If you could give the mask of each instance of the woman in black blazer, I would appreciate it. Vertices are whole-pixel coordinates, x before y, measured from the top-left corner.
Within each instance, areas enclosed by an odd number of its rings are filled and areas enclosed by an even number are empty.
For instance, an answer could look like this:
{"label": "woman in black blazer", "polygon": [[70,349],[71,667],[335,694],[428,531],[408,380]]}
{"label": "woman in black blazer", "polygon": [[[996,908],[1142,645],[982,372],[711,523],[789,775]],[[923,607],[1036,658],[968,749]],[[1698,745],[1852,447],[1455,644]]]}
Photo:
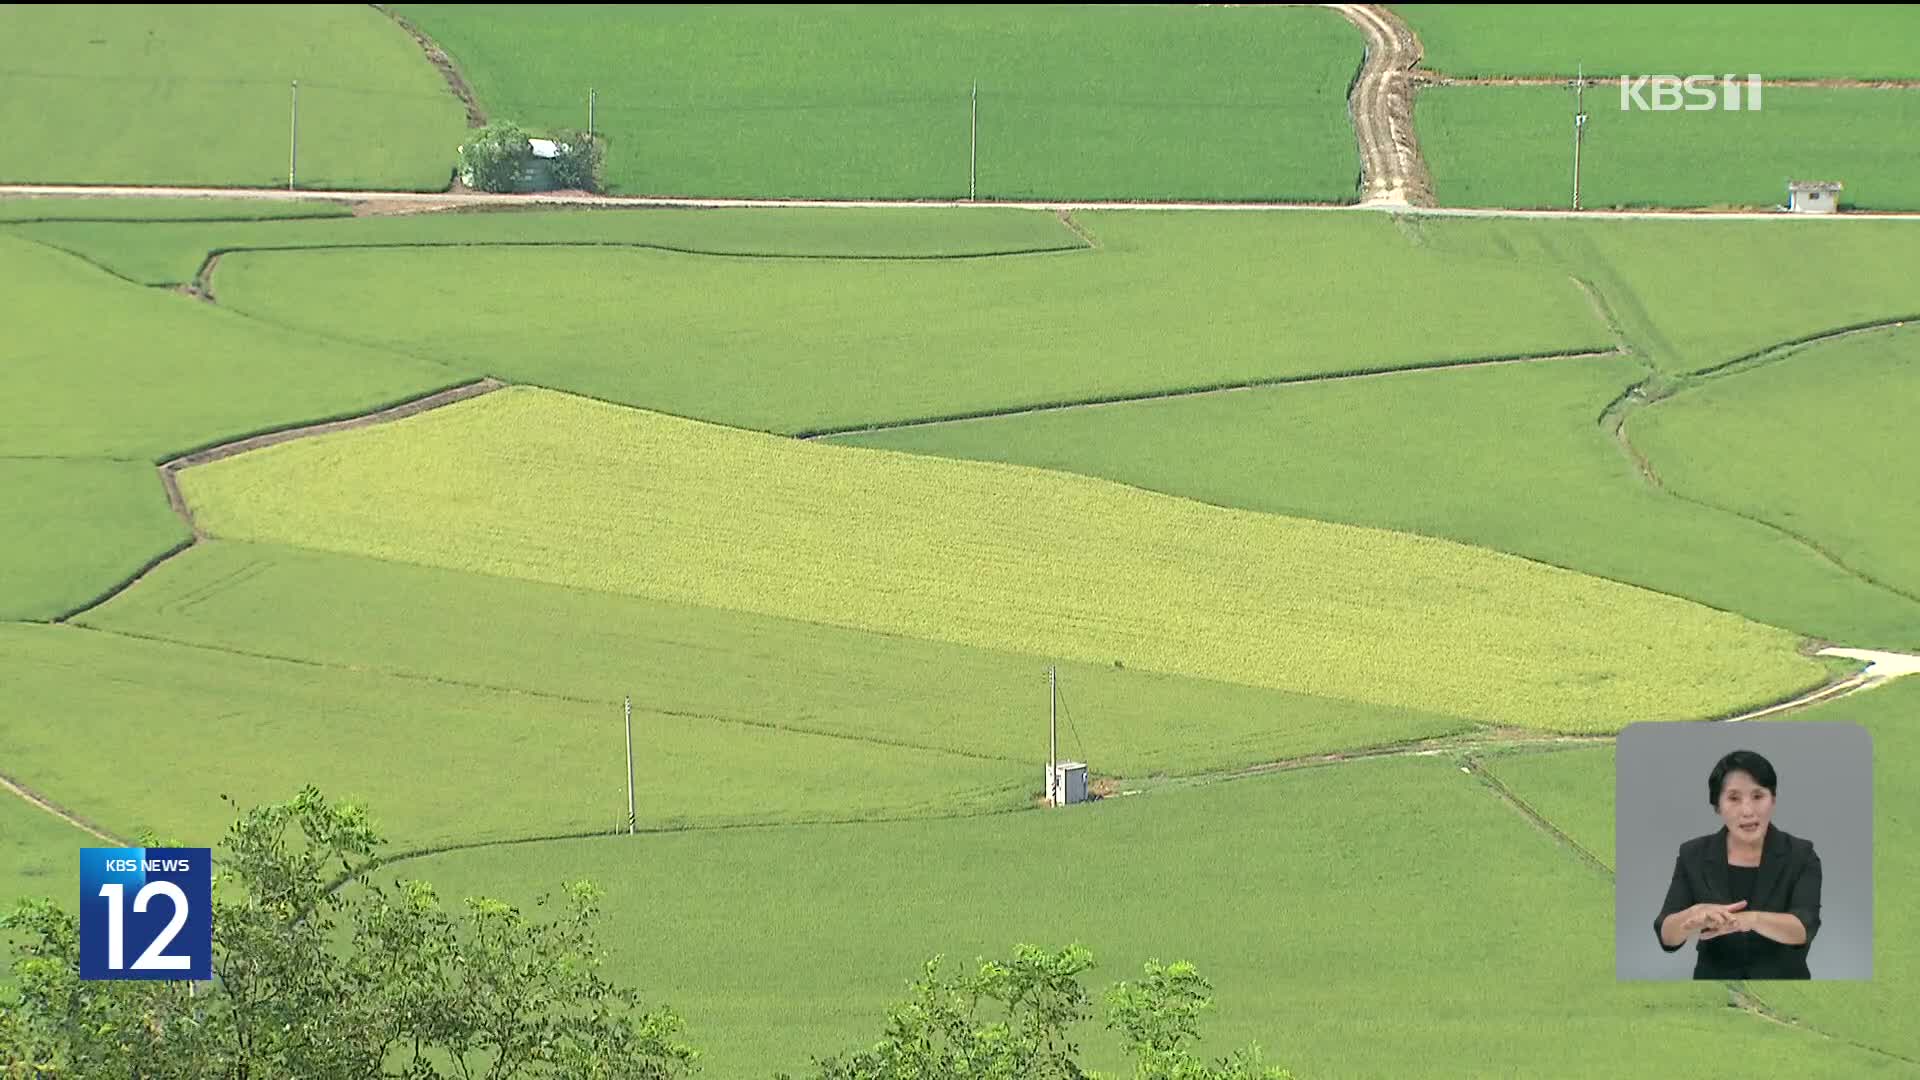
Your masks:
{"label": "woman in black blazer", "polygon": [[1653,926],[1663,951],[1678,951],[1697,930],[1699,938],[1694,978],[1718,980],[1763,979],[1810,979],[1807,954],[1819,926],[1821,865],[1810,841],[1787,834],[1770,825],[1778,783],[1774,768],[1760,754],[1742,750],[1723,756],[1709,775],[1709,797],[1725,824],[1719,832],[1689,840],[1680,847],[1667,897]]}

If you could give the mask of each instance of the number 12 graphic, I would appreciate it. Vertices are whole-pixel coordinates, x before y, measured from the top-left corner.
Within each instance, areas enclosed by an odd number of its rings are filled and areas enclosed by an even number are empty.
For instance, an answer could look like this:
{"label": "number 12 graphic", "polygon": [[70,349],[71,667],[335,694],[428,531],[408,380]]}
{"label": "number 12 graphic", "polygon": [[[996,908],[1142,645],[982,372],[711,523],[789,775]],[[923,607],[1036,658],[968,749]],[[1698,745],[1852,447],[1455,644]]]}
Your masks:
{"label": "number 12 graphic", "polygon": [[[91,980],[146,979],[188,979],[204,981],[211,978],[211,858],[207,848],[81,848],[81,978]],[[128,952],[138,953],[129,967]]]}

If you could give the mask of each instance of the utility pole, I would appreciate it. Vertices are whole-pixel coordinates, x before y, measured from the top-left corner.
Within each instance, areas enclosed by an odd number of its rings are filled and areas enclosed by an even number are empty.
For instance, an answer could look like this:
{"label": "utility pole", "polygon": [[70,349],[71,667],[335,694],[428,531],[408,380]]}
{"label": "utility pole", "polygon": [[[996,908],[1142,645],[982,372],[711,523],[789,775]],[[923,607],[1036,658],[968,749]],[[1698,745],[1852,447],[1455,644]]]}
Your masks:
{"label": "utility pole", "polygon": [[969,173],[969,201],[973,201],[976,197],[977,153],[977,79],[972,84],[970,100],[970,150]]}
{"label": "utility pole", "polygon": [[296,78],[291,85],[291,120],[290,129],[289,190],[293,190],[297,183],[297,149],[298,127],[298,83]]}
{"label": "utility pole", "polygon": [[634,800],[634,778],[631,727],[631,697],[627,696],[624,703],[626,734],[627,783],[628,818],[629,834],[634,835],[636,831],[636,820]]}
{"label": "utility pole", "polygon": [[1050,718],[1049,733],[1049,755],[1046,788],[1048,805],[1055,806],[1059,805],[1056,790],[1058,779],[1057,756],[1057,680],[1056,667],[1049,665]]}
{"label": "utility pole", "polygon": [[1584,72],[1583,63],[1577,66],[1578,73],[1576,80],[1576,107],[1574,119],[1573,170],[1572,210],[1581,210],[1580,178],[1581,174],[1581,156],[1584,128],[1587,118],[1583,106]]}
{"label": "utility pole", "polygon": [[595,129],[595,111],[597,92],[596,88],[590,88],[589,95],[587,134],[590,142],[593,138]]}

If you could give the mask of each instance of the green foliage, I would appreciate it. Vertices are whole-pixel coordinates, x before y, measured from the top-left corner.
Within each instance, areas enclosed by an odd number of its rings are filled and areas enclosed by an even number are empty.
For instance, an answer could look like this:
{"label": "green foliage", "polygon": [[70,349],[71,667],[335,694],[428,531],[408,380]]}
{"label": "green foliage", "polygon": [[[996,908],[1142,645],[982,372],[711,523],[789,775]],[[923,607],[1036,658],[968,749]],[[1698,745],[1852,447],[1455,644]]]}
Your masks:
{"label": "green foliage", "polygon": [[608,138],[608,181],[617,192],[750,196],[966,197],[968,190],[972,87],[978,85],[977,185],[980,198],[1295,198],[1353,202],[1358,162],[1344,97],[1365,45],[1361,33],[1329,11],[1027,7],[832,8],[789,6],[652,10],[604,6],[530,8],[408,4],[402,11],[454,57],[491,115],[515,115],[537,130],[578,125],[597,87],[596,131]]}
{"label": "green foliage", "polygon": [[603,142],[597,136],[591,137],[583,130],[562,130],[551,136],[557,144],[557,156],[550,162],[554,186],[559,189],[599,192],[602,188],[605,152]]}
{"label": "green foliage", "polygon": [[[463,917],[444,912],[431,888],[418,881],[374,882],[381,840],[364,810],[307,789],[288,802],[246,810],[229,830],[216,855],[213,982],[198,987],[182,982],[88,982],[78,979],[77,920],[48,901],[28,902],[0,920],[0,928],[18,941],[12,968],[19,990],[0,1004],[0,1063],[9,1075],[86,1078],[111,1075],[168,1078],[274,1076],[427,1078],[471,1074],[476,1065],[489,1077],[628,1077],[663,1080],[689,1074],[698,1055],[679,1040],[682,1024],[671,1010],[645,1007],[637,993],[605,978],[596,933],[599,893],[585,882],[568,886],[550,917],[530,917],[494,899],[469,899]],[[351,928],[350,945],[338,947],[336,927]]]}
{"label": "green foliage", "polygon": [[1193,1046],[1199,1039],[1199,1017],[1214,1006],[1211,986],[1192,963],[1183,961],[1168,965],[1148,960],[1139,983],[1118,983],[1107,992],[1108,1026],[1122,1031],[1127,1049],[1135,1058],[1134,1080],[1292,1080],[1292,1074],[1284,1068],[1264,1066],[1258,1044],[1237,1050],[1231,1057],[1211,1065],[1195,1057]]}
{"label": "green foliage", "polygon": [[460,148],[462,178],[471,186],[487,192],[512,192],[518,190],[523,171],[531,160],[530,136],[526,129],[510,121],[496,121],[469,135]]}
{"label": "green foliage", "polygon": [[882,1039],[867,1049],[815,1062],[818,1080],[1081,1080],[1086,1075],[1077,1064],[1078,1049],[1068,1029],[1088,1015],[1088,998],[1077,977],[1093,965],[1090,951],[1071,945],[1055,953],[1022,944],[1011,962],[979,961],[976,970],[951,977],[942,974],[940,956],[928,961],[908,1000],[890,1009]]}
{"label": "green foliage", "polygon": [[[1091,1001],[1079,977],[1094,966],[1092,952],[1077,943],[1053,952],[1023,943],[1010,961],[979,960],[974,971],[946,976],[941,956],[928,961],[908,1000],[890,1008],[882,1039],[865,1049],[815,1061],[813,1078],[828,1080],[1099,1080],[1083,1068],[1074,1029],[1091,1016]],[[1213,1066],[1194,1056],[1198,1016],[1212,1005],[1211,988],[1189,962],[1165,967],[1149,961],[1140,984],[1119,983],[1108,991],[1109,1026],[1123,1031],[1136,1063],[1134,1080],[1292,1080],[1287,1070],[1260,1066],[1258,1047],[1245,1049]]]}

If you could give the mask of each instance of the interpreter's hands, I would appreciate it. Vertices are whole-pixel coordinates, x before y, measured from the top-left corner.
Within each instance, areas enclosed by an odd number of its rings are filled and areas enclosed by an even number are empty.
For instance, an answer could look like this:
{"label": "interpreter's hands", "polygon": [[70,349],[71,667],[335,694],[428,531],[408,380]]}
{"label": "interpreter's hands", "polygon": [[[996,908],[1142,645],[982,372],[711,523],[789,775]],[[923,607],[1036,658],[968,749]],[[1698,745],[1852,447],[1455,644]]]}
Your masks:
{"label": "interpreter's hands", "polygon": [[1723,924],[1716,928],[1705,930],[1699,935],[1702,941],[1733,933],[1753,931],[1757,930],[1757,913],[1747,911],[1729,912]]}
{"label": "interpreter's hands", "polygon": [[1699,903],[1690,908],[1685,924],[1688,931],[1701,930],[1701,939],[1705,940],[1732,932],[1729,928],[1737,916],[1743,913],[1747,901],[1738,901],[1730,904]]}

